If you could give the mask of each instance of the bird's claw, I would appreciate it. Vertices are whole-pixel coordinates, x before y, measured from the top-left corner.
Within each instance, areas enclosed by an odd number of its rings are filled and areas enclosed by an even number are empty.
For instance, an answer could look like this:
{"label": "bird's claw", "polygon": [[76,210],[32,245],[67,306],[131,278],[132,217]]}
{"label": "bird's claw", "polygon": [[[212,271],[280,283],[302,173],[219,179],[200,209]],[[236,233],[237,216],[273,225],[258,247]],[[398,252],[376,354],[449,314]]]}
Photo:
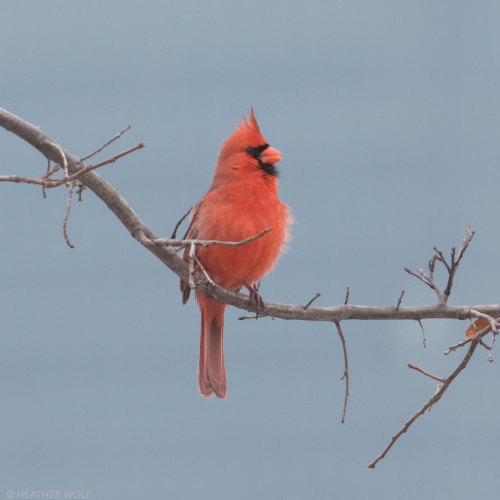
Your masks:
{"label": "bird's claw", "polygon": [[208,279],[206,282],[208,290],[207,289],[208,295],[208,296],[212,296],[215,289],[216,285],[212,280],[208,281]]}
{"label": "bird's claw", "polygon": [[256,306],[256,319],[258,319],[260,310],[264,310],[265,309],[264,302],[261,296],[258,291],[260,283],[255,286],[253,285],[249,285],[245,284],[245,287],[248,289],[249,293],[250,302],[255,302]]}

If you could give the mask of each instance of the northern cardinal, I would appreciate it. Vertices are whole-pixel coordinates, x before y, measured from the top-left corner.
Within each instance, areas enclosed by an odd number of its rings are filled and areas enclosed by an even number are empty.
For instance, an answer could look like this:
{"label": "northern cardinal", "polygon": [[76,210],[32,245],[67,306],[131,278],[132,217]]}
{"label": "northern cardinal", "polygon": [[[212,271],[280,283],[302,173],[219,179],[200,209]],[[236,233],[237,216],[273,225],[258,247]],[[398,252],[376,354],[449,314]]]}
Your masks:
{"label": "northern cardinal", "polygon": [[[247,116],[237,126],[232,136],[224,142],[220,151],[211,186],[206,194],[193,210],[191,222],[186,234],[187,238],[238,242],[258,234],[271,227],[271,231],[251,242],[239,247],[213,245],[206,247],[197,247],[196,256],[213,281],[226,288],[236,290],[246,287],[257,302],[261,301],[255,286],[263,276],[271,271],[289,238],[288,228],[292,221],[289,209],[278,197],[278,171],[275,164],[282,159],[280,151],[269,146],[262,136],[252,108]],[[220,399],[225,398],[227,393],[223,343],[225,305],[196,291],[196,297],[201,313],[201,333],[198,375],[198,389],[201,395],[207,398],[214,394]],[[181,280],[183,303],[187,302],[190,292],[189,285]],[[188,259],[188,251],[184,252],[184,258]]]}

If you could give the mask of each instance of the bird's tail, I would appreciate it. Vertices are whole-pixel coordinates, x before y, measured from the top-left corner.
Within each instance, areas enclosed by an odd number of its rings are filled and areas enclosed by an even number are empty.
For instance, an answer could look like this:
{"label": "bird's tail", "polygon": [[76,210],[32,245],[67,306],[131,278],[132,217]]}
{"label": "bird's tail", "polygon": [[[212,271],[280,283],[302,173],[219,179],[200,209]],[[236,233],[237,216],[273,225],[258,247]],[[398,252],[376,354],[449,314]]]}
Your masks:
{"label": "bird's tail", "polygon": [[204,296],[200,294],[198,297],[201,311],[201,328],[200,351],[198,375],[198,389],[201,395],[208,398],[214,393],[218,399],[225,399],[227,392],[227,386],[225,370],[223,341],[224,321],[224,314],[226,306],[213,299]]}

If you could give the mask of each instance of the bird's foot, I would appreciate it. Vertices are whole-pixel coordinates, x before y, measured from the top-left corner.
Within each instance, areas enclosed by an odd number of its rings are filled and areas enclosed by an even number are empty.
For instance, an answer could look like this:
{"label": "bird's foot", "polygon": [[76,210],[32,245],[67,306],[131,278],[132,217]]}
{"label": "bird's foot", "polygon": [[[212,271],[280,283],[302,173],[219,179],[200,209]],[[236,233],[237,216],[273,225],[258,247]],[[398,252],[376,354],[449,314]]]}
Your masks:
{"label": "bird's foot", "polygon": [[244,285],[249,292],[250,300],[251,302],[255,302],[256,306],[256,320],[259,316],[259,311],[265,309],[264,302],[261,296],[258,291],[260,286],[260,282],[257,282],[255,285],[249,284]]}
{"label": "bird's foot", "polygon": [[207,287],[208,289],[206,295],[209,297],[213,297],[213,293],[215,289],[216,285],[210,278],[208,281],[207,279]]}

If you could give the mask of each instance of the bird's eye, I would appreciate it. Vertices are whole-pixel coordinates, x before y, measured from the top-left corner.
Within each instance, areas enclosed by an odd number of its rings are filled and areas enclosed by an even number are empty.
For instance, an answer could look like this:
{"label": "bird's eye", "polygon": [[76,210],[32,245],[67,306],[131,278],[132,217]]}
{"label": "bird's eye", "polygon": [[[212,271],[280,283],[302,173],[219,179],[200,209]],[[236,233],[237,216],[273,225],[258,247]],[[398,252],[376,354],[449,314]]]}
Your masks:
{"label": "bird's eye", "polygon": [[266,144],[256,147],[250,147],[246,148],[245,152],[251,156],[256,159],[258,159],[262,152],[270,146],[266,142]]}

